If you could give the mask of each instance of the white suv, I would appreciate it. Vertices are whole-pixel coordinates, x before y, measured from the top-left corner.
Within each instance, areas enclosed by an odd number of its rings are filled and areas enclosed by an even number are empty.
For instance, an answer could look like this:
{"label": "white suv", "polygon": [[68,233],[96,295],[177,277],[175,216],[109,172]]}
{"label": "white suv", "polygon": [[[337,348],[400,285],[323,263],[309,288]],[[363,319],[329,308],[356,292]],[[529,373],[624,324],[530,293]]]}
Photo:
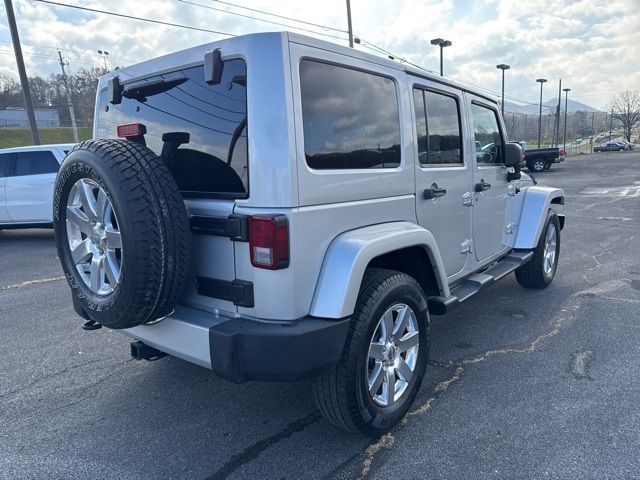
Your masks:
{"label": "white suv", "polygon": [[58,174],[54,200],[54,223],[59,256],[70,285],[75,308],[92,330],[102,324],[132,337],[132,355],[153,360],[168,353],[210,369],[236,383],[248,380],[289,381],[312,378],[319,408],[331,422],[346,429],[375,433],[390,429],[407,412],[420,387],[429,354],[429,313],[441,315],[514,270],[523,287],[546,288],[555,276],[564,217],[555,211],[565,202],[562,190],[540,187],[519,170],[523,159],[520,145],[508,143],[496,100],[463,86],[383,58],[291,33],[267,33],[238,37],[190,49],[112,72],[99,81],[93,140],[79,144],[69,153]]}
{"label": "white suv", "polygon": [[58,169],[67,152],[72,148],[74,144],[60,144],[10,148],[0,150],[0,229],[9,228],[50,227],[52,223],[52,199],[55,180]]}

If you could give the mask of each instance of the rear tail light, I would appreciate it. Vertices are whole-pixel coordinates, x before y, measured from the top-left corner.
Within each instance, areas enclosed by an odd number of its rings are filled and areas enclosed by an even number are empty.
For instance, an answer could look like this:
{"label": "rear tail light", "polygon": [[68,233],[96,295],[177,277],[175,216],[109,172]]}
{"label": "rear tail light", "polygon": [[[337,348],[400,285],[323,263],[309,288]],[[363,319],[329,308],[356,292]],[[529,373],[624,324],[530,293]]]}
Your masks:
{"label": "rear tail light", "polygon": [[117,136],[120,138],[136,137],[145,135],[147,133],[146,126],[140,123],[136,123],[132,124],[125,124],[117,126]]}
{"label": "rear tail light", "polygon": [[250,258],[253,266],[266,269],[280,269],[288,267],[289,261],[289,248],[288,221],[286,215],[252,215],[248,220]]}

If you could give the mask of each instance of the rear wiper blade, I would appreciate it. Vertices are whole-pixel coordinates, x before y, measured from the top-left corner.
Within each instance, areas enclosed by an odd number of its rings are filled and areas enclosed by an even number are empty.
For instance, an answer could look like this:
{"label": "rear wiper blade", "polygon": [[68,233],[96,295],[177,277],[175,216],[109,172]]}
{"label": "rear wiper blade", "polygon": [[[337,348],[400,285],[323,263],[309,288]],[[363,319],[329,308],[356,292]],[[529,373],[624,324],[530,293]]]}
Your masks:
{"label": "rear wiper blade", "polygon": [[122,95],[123,96],[130,99],[134,99],[145,102],[148,97],[168,91],[181,84],[186,82],[189,79],[185,77],[179,77],[172,79],[156,79],[139,82],[123,86]]}

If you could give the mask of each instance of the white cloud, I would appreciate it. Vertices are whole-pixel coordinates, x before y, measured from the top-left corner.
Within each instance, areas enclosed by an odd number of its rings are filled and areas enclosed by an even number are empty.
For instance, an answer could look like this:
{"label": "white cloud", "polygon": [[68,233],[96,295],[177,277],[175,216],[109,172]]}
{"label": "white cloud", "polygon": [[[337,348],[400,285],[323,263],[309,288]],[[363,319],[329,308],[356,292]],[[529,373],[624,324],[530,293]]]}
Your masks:
{"label": "white cloud", "polygon": [[[508,96],[535,102],[538,97],[537,77],[549,78],[545,98],[551,97],[557,86],[557,78],[563,77],[563,84],[572,88],[571,97],[600,108],[605,106],[616,90],[640,88],[640,61],[637,54],[640,43],[640,12],[636,0],[465,0],[409,0],[394,2],[379,0],[352,0],[354,31],[364,39],[379,45],[401,57],[434,70],[439,68],[439,49],[428,44],[431,38],[440,37],[451,39],[453,46],[445,49],[445,73],[496,92],[500,89],[500,72],[494,68],[497,63],[510,63],[506,79]],[[25,0],[14,0],[28,73],[45,75],[59,71],[55,47],[62,47],[72,69],[102,64],[96,49],[108,50],[110,65],[124,65],[216,39],[217,35],[169,27],[57,7]],[[145,2],[124,2],[89,0],[73,0],[78,5],[238,34],[286,28],[181,3],[176,0],[149,0]],[[344,0],[325,0],[321,2],[234,0],[240,5],[346,29],[346,12]],[[0,72],[17,74],[4,12],[0,10]],[[258,13],[239,10],[211,0],[192,0],[198,3],[259,17]],[[323,33],[334,34],[346,38],[344,33],[319,30]],[[294,23],[270,17],[281,23]],[[310,26],[298,25],[303,28],[318,29]]]}

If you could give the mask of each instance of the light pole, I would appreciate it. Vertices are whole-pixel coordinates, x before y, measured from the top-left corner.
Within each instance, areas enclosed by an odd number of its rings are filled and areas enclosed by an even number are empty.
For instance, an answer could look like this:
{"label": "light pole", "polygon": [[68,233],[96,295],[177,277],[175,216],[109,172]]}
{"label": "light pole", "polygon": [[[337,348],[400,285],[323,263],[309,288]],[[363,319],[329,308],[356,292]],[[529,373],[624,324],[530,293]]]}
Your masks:
{"label": "light pole", "polygon": [[441,38],[435,38],[437,39],[432,39],[430,43],[433,45],[436,45],[440,47],[440,75],[443,76],[443,48],[448,47],[452,45],[452,42],[448,40],[445,40]]}
{"label": "light pole", "polygon": [[497,68],[501,70],[502,70],[502,105],[501,110],[502,116],[504,119],[504,96],[505,76],[505,70],[506,70],[510,69],[510,65],[504,64],[500,64],[495,67]]}
{"label": "light pole", "polygon": [[542,98],[543,84],[548,81],[546,80],[548,79],[540,78],[535,80],[537,81],[535,82],[539,82],[541,86],[540,89],[540,97],[539,116],[539,120],[538,139],[538,148],[540,148],[541,142],[541,134],[542,102]]}
{"label": "light pole", "polygon": [[107,58],[109,55],[109,51],[97,50],[97,53],[102,57],[104,62],[104,67],[106,71],[107,69]]}
{"label": "light pole", "polygon": [[565,102],[564,123],[564,127],[563,144],[563,148],[566,153],[566,147],[567,125],[567,116],[568,96],[568,92],[572,90],[569,88],[564,88],[563,90],[565,93]]}

